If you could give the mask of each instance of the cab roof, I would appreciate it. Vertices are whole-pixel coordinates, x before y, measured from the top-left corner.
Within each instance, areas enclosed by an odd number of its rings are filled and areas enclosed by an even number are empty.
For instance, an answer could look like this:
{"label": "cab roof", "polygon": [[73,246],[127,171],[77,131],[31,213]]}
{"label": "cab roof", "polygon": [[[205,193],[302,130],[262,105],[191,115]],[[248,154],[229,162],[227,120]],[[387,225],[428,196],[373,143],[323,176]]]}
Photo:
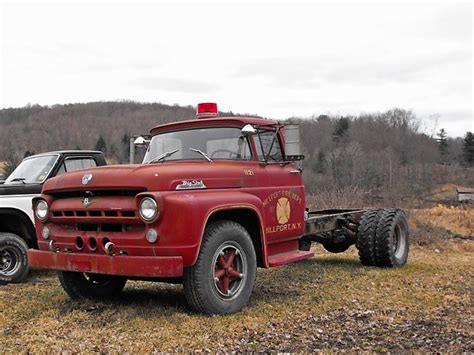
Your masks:
{"label": "cab roof", "polygon": [[273,126],[281,124],[277,121],[267,119],[255,117],[244,117],[233,116],[229,117],[225,117],[203,118],[181,121],[164,124],[157,126],[150,130],[150,134],[156,134],[168,131],[171,131],[179,129],[185,129],[198,127],[221,126],[242,126],[249,124],[256,126]]}
{"label": "cab roof", "polygon": [[90,150],[60,150],[56,151],[53,151],[41,153],[29,156],[24,159],[30,158],[43,156],[50,155],[72,155],[97,154],[102,154],[104,153],[100,151]]}

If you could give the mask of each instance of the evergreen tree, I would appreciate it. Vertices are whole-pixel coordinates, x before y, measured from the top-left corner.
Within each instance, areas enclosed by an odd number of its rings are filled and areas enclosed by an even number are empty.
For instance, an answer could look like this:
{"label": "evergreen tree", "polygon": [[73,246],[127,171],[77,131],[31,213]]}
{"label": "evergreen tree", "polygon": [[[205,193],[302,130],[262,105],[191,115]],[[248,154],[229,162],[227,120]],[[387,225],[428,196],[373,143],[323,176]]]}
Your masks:
{"label": "evergreen tree", "polygon": [[106,143],[101,134],[95,146],[95,150],[104,152],[104,154],[107,150],[106,145]]}
{"label": "evergreen tree", "polygon": [[437,133],[437,137],[438,147],[441,158],[442,163],[445,163],[447,155],[448,155],[448,150],[447,133],[442,127],[441,130]]}
{"label": "evergreen tree", "polygon": [[342,142],[346,137],[347,139],[349,128],[349,119],[344,117],[341,117],[341,118],[337,120],[333,133],[333,141],[336,142]]}
{"label": "evergreen tree", "polygon": [[474,166],[474,134],[471,132],[467,132],[463,140],[463,161],[465,165],[470,167]]}

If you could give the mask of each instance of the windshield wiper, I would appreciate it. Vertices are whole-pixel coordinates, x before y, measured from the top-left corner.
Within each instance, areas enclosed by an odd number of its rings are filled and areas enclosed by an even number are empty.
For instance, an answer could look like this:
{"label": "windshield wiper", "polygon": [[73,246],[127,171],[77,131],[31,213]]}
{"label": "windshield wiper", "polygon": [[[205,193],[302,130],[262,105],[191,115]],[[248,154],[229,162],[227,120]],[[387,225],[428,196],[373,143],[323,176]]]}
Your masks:
{"label": "windshield wiper", "polygon": [[9,182],[19,182],[17,181],[24,183],[22,184],[26,184],[25,182],[26,178],[22,177],[18,177],[13,179]]}
{"label": "windshield wiper", "polygon": [[170,156],[179,151],[179,149],[177,149],[170,151],[166,152],[163,154],[149,161],[148,164],[155,163],[160,161]]}
{"label": "windshield wiper", "polygon": [[212,162],[213,160],[204,152],[198,149],[193,148],[189,148],[190,150],[201,154],[208,162]]}

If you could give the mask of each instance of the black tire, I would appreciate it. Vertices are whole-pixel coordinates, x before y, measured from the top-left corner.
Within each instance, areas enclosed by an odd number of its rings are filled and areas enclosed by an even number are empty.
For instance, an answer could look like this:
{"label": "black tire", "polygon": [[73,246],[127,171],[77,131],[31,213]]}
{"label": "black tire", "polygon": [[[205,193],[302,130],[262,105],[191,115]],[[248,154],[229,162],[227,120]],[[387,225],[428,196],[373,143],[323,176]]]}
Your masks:
{"label": "black tire", "polygon": [[299,239],[299,250],[304,251],[310,251],[311,247],[311,240],[310,240],[307,238],[303,237]]}
{"label": "black tire", "polygon": [[376,265],[380,267],[397,267],[405,265],[407,261],[409,249],[409,230],[406,216],[403,210],[397,209],[386,209],[382,214],[377,227],[375,242],[375,257]]}
{"label": "black tire", "polygon": [[109,275],[95,274],[89,274],[76,272],[58,271],[58,277],[61,285],[68,295],[73,299],[80,299],[84,298],[102,300],[111,298],[119,294],[123,289],[127,280],[125,277]]}
{"label": "black tire", "polygon": [[375,257],[375,242],[376,230],[381,216],[384,210],[378,209],[368,209],[362,216],[360,220],[357,235],[356,247],[358,250],[359,258],[362,265],[369,266],[376,266]]}
{"label": "black tire", "polygon": [[29,271],[28,262],[28,247],[24,240],[15,234],[9,233],[0,233],[0,283],[4,284],[9,283],[19,283],[26,279]]}
{"label": "black tire", "polygon": [[196,263],[192,266],[185,268],[183,279],[184,290],[187,301],[191,308],[198,312],[209,314],[228,314],[238,312],[248,304],[255,282],[257,264],[255,250],[250,236],[244,227],[234,221],[218,221],[207,227],[205,233]]}
{"label": "black tire", "polygon": [[340,253],[344,252],[349,249],[349,247],[354,243],[347,239],[339,242],[327,241],[322,243],[323,247],[328,251],[332,253]]}

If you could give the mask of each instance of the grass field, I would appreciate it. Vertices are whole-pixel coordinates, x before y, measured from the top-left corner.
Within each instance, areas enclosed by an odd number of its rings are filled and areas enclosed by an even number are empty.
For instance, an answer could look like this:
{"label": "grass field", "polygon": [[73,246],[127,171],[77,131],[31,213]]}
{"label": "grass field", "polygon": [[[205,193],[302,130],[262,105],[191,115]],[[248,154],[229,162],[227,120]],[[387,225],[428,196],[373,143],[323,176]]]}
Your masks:
{"label": "grass field", "polygon": [[129,282],[120,297],[110,302],[73,302],[65,295],[53,273],[35,272],[26,284],[0,286],[0,336],[1,352],[32,351],[63,351],[134,352],[207,350],[214,351],[287,351],[346,350],[399,351],[405,350],[474,352],[474,342],[472,297],[474,268],[473,242],[466,240],[448,241],[440,240],[427,246],[416,246],[411,249],[408,266],[398,269],[382,269],[361,267],[354,248],[343,254],[330,254],[315,245],[316,256],[310,260],[278,268],[258,270],[256,288],[248,308],[235,315],[210,317],[192,313],[187,308],[181,286],[141,282]]}

